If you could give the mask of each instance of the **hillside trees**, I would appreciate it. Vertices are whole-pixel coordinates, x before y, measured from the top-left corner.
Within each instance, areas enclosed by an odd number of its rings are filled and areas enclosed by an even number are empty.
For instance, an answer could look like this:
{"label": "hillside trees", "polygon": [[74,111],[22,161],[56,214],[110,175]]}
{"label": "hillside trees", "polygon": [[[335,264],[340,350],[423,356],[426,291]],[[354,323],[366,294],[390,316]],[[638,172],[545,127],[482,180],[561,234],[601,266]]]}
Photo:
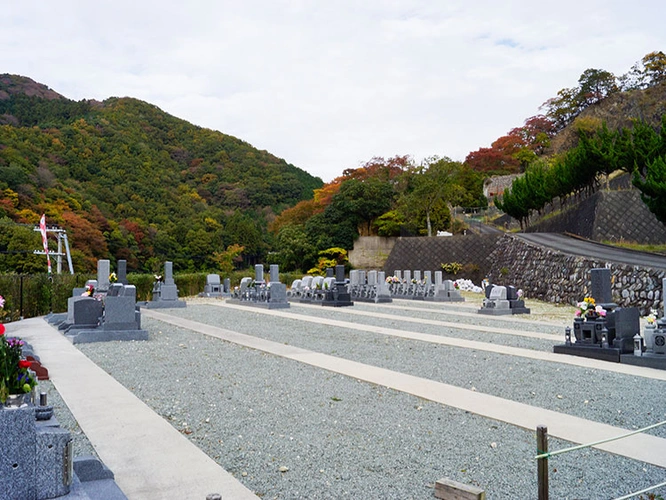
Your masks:
{"label": "hillside trees", "polygon": [[345,170],[342,176],[315,192],[313,200],[303,202],[281,213],[271,225],[271,230],[275,235],[275,252],[269,255],[270,259],[288,271],[297,268],[308,269],[315,266],[320,252],[332,247],[350,250],[359,234],[378,234],[382,236],[396,236],[402,234],[433,234],[438,230],[451,229],[451,207],[460,204],[476,207],[487,205],[487,201],[483,195],[483,175],[451,159],[434,157],[415,165],[407,156],[397,156],[389,159],[373,158],[359,168]]}
{"label": "hillside trees", "polygon": [[658,85],[666,81],[666,55],[660,51],[654,51],[646,55],[630,69],[628,73],[618,77],[605,70],[591,68],[586,70],[581,74],[576,87],[561,89],[554,98],[549,99],[540,107],[545,110],[545,114],[555,125],[557,132],[563,129],[569,124],[584,110],[619,92],[646,88]]}
{"label": "hillside trees", "polygon": [[556,125],[552,118],[540,114],[526,119],[522,127],[517,127],[509,131],[507,135],[500,137],[493,142],[490,148],[483,148],[469,153],[465,160],[465,164],[472,169],[490,175],[504,175],[523,171],[530,162],[543,153],[548,146],[556,130]]}
{"label": "hillside trees", "polygon": [[20,87],[29,79],[0,78],[0,89],[9,92],[9,98],[0,99],[0,115],[6,114],[0,127],[0,215],[18,223],[36,224],[41,213],[46,213],[48,224],[58,224],[68,230],[77,271],[92,271],[97,258],[127,259],[129,271],[158,271],[165,260],[173,261],[175,270],[207,270],[217,265],[211,255],[235,243],[242,245],[244,262],[248,264],[264,257],[271,243],[271,235],[264,229],[276,213],[311,197],[314,190],[322,186],[322,181],[266,152],[257,150],[241,140],[215,131],[200,128],[165,113],[150,104],[127,98],[112,98],[101,103],[87,102],[75,103],[52,92],[49,99],[22,94]]}
{"label": "hillside trees", "polygon": [[573,194],[585,192],[590,195],[599,184],[600,178],[620,169],[633,174],[632,182],[641,192],[641,197],[648,207],[662,222],[666,222],[666,119],[664,114],[660,131],[643,122],[635,122],[631,129],[610,130],[604,125],[595,132],[579,131],[579,145],[553,160],[550,164],[539,162],[532,164],[526,171],[524,176],[516,179],[504,194],[502,200],[496,200],[496,205],[506,213],[519,220],[522,226],[528,222],[531,211],[539,211],[547,204],[558,198],[563,202]]}

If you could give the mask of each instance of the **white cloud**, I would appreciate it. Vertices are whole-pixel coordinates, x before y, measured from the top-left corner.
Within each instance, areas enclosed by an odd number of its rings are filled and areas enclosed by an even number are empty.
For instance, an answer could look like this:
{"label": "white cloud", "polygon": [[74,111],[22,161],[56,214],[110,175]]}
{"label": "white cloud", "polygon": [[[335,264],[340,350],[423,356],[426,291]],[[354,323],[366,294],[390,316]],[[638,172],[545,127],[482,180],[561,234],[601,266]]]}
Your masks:
{"label": "white cloud", "polygon": [[302,0],[251,0],[244,2],[201,0],[178,2],[53,0],[49,2],[8,2],[0,19],[0,71],[31,77],[72,99],[130,96],[142,99],[195,124],[232,134],[327,180],[374,157],[410,154],[418,159],[437,154],[462,160],[469,151],[484,147],[537,112],[540,105],[562,88],[575,86],[582,71],[592,67],[623,74],[647,52],[666,49],[666,36],[661,25],[665,8],[657,0],[627,4],[617,1],[569,0],[543,5],[525,1],[494,2],[490,0],[438,2],[419,0],[317,2]]}

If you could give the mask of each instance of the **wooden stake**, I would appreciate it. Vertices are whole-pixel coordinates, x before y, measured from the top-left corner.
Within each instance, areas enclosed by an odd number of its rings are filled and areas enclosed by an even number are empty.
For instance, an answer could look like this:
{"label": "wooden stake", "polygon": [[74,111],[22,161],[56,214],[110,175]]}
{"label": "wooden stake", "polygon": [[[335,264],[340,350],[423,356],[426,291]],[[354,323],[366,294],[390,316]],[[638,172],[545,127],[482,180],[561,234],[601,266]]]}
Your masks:
{"label": "wooden stake", "polygon": [[[537,463],[538,467],[537,473],[538,475],[538,500],[548,500],[549,495],[548,490],[548,458],[540,458]],[[537,454],[539,455],[548,452],[548,440],[547,427],[540,424],[537,428]]]}

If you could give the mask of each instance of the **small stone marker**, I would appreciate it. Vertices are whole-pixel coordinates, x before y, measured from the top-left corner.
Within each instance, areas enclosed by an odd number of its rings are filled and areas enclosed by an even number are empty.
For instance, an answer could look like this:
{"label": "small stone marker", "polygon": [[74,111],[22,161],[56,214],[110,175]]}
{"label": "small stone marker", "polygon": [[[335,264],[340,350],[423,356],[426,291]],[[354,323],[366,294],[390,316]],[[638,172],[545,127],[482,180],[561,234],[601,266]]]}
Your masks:
{"label": "small stone marker", "polygon": [[485,491],[480,488],[450,480],[445,478],[437,481],[435,485],[435,497],[444,500],[486,500]]}

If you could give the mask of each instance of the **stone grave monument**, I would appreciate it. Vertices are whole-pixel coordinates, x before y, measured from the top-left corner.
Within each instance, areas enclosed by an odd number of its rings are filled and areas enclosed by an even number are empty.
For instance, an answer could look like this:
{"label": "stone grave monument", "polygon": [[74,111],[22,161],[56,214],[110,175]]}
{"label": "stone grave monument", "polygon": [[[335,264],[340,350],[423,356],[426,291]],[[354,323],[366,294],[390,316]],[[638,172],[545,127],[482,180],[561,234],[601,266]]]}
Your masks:
{"label": "stone grave monument", "polygon": [[255,280],[248,277],[242,278],[240,285],[234,292],[233,297],[227,302],[269,309],[289,308],[286,285],[279,281],[279,269],[277,265],[271,265],[269,269],[269,283],[264,282],[264,269],[263,265],[259,264],[255,266]]}
{"label": "stone grave monument", "polygon": [[[623,363],[665,370],[666,368],[666,315],[657,319],[657,311],[653,311],[649,317],[649,321],[643,330],[643,336],[636,334],[634,338],[633,354],[625,353],[620,355],[620,362]],[[662,298],[666,288],[666,277],[662,281]]]}
{"label": "stone grave monument", "polygon": [[141,314],[136,301],[136,289],[134,285],[124,285],[116,283],[111,285],[105,296],[100,300],[92,299],[103,304],[103,312],[98,325],[93,328],[69,328],[64,334],[75,344],[97,342],[126,340],[149,340],[149,332],[141,328]]}
{"label": "stone grave monument", "polygon": [[530,309],[525,307],[524,301],[521,297],[523,293],[512,286],[487,285],[485,289],[486,298],[484,300],[481,308],[477,312],[481,314],[495,315],[518,314],[530,314]]}
{"label": "stone grave monument", "polygon": [[164,272],[163,279],[157,279],[154,284],[151,301],[140,302],[139,305],[148,309],[167,308],[179,308],[186,307],[186,302],[178,299],[178,290],[173,277],[173,269],[172,262],[166,261],[164,265]]}
{"label": "stone grave monument", "polygon": [[462,296],[459,290],[455,288],[455,283],[451,280],[442,280],[443,276],[442,271],[435,271],[435,280],[432,293],[430,293],[426,296],[426,300],[441,302],[461,302],[465,300]]}
{"label": "stone grave monument", "polygon": [[568,354],[614,362],[620,362],[623,354],[633,354],[634,340],[635,335],[640,335],[640,320],[639,311],[636,307],[626,308],[621,308],[612,302],[610,270],[605,268],[591,270],[591,288],[594,305],[583,301],[578,305],[582,308],[580,316],[574,318],[573,331],[569,326],[565,330],[565,344],[554,346],[554,353]]}
{"label": "stone grave monument", "polygon": [[345,270],[344,265],[337,265],[335,268],[335,281],[331,289],[325,291],[324,298],[321,302],[323,306],[336,307],[354,306],[347,288],[347,284],[345,278]]}
{"label": "stone grave monument", "polygon": [[206,278],[206,283],[204,286],[204,291],[198,295],[201,297],[211,297],[216,298],[229,297],[230,295],[228,291],[228,284],[226,287],[226,292],[224,286],[220,279],[219,274],[208,274]]}
{"label": "stone grave monument", "polygon": [[127,264],[126,260],[117,260],[117,282],[124,285],[128,285],[127,274]]}
{"label": "stone grave monument", "polygon": [[94,457],[86,457],[74,458],[71,434],[61,427],[53,415],[53,407],[46,404],[46,393],[41,393],[39,404],[28,402],[18,403],[14,406],[0,404],[0,434],[2,441],[0,448],[0,499],[38,500],[64,497],[96,500],[128,500],[113,480],[113,473]]}

